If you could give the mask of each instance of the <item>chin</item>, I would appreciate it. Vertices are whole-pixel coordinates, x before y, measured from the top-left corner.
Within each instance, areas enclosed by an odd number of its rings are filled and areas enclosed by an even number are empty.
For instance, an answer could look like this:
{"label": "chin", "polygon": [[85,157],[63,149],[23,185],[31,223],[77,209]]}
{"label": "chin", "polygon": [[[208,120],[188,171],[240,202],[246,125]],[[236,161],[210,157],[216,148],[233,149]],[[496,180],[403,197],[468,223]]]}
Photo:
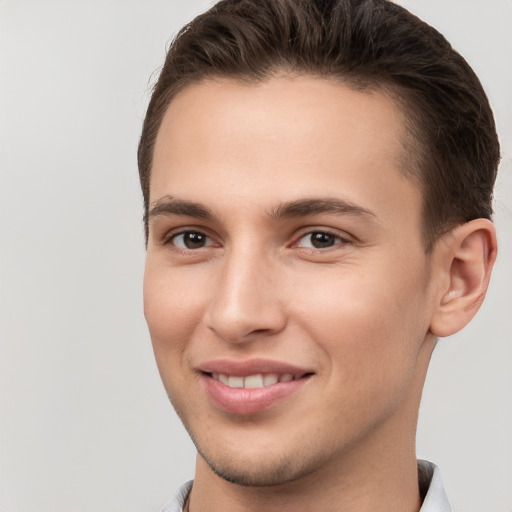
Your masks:
{"label": "chin", "polygon": [[307,443],[292,443],[294,446],[286,446],[286,443],[281,443],[282,452],[277,451],[275,446],[268,445],[267,447],[260,445],[247,446],[245,450],[240,445],[225,443],[212,445],[200,442],[192,436],[193,441],[200,456],[206,463],[212,472],[225,481],[246,487],[276,487],[300,480],[314,473],[328,461],[330,455],[319,452],[315,448]]}
{"label": "chin", "polygon": [[265,454],[260,458],[265,460],[254,461],[248,460],[240,461],[231,460],[224,457],[221,459],[215,459],[207,456],[198,450],[200,455],[206,462],[212,471],[221,478],[231,483],[247,487],[271,487],[283,485],[296,480],[308,473],[307,469],[298,461],[294,461],[284,457],[270,460]]}

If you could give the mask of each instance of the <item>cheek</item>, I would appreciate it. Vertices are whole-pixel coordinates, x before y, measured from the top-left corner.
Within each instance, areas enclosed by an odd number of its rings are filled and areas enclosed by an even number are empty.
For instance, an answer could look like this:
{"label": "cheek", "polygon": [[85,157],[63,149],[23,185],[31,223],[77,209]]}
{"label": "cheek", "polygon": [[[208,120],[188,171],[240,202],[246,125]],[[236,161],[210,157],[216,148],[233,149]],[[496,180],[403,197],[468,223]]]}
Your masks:
{"label": "cheek", "polygon": [[328,373],[324,376],[325,390],[323,397],[323,410],[331,411],[331,424],[341,431],[361,433],[391,417],[401,406],[409,392],[416,370],[416,361],[424,336],[419,329],[415,329],[403,319],[411,312],[411,305],[404,301],[402,309],[398,304],[391,306],[388,294],[367,293],[361,290],[338,300],[337,307],[328,302],[316,311],[315,330],[309,331],[323,351]]}
{"label": "cheek", "polygon": [[146,265],[144,280],[144,313],[149,330],[158,366],[173,366],[177,364],[177,356],[182,354],[199,323],[203,314],[206,293],[204,288],[200,286],[197,280],[193,280],[184,273],[171,268],[165,268],[165,265],[156,266],[149,260]]}
{"label": "cheek", "polygon": [[374,392],[378,394],[393,385],[400,386],[400,381],[409,378],[414,368],[417,355],[428,329],[425,311],[426,295],[419,276],[399,275],[395,267],[394,274],[382,267],[379,272],[367,273],[359,275],[350,271],[334,274],[329,279],[310,281],[307,294],[302,295],[297,316],[302,325],[323,351],[325,359],[329,362],[332,378],[338,386],[345,386],[353,392],[362,395]]}

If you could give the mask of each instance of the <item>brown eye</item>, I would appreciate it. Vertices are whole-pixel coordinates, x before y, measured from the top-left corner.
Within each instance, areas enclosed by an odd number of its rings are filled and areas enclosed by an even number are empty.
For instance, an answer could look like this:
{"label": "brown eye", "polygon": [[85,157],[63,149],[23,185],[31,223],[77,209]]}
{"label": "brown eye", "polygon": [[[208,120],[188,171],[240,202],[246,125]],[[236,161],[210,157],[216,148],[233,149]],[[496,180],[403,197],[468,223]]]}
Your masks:
{"label": "brown eye", "polygon": [[213,245],[213,241],[208,236],[203,233],[194,231],[185,231],[187,232],[180,233],[172,237],[171,242],[177,247],[181,249],[186,249],[190,250],[197,249]]}
{"label": "brown eye", "polygon": [[340,237],[328,232],[320,231],[314,231],[307,234],[300,239],[297,245],[298,247],[318,249],[327,249],[339,244],[343,242],[343,241]]}

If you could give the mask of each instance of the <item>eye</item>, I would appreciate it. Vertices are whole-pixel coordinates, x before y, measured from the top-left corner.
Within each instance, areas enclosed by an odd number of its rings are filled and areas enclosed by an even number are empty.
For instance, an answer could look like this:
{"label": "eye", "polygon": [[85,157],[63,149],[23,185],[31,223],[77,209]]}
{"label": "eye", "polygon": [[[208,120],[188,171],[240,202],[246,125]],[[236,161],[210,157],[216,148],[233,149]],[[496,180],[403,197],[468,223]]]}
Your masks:
{"label": "eye", "polygon": [[190,250],[199,249],[215,245],[212,239],[203,233],[196,231],[187,231],[171,236],[170,242],[175,246],[180,249]]}
{"label": "eye", "polygon": [[338,236],[328,232],[324,231],[313,231],[300,238],[296,245],[297,247],[315,249],[328,249],[337,245],[344,243],[348,243],[347,241],[342,239]]}

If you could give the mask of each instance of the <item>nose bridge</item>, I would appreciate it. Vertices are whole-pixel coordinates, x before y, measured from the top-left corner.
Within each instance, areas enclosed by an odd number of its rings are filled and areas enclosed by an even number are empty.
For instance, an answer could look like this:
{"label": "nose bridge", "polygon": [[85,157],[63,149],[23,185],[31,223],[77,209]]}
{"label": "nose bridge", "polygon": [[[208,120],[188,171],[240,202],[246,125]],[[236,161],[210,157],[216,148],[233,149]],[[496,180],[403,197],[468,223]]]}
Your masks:
{"label": "nose bridge", "polygon": [[279,278],[279,272],[272,260],[262,249],[258,250],[248,244],[243,246],[233,247],[225,257],[222,268],[219,274],[216,288],[209,307],[208,320],[209,327],[225,340],[232,342],[241,342],[256,334],[270,334],[278,332],[284,327],[286,320],[280,295]]}

